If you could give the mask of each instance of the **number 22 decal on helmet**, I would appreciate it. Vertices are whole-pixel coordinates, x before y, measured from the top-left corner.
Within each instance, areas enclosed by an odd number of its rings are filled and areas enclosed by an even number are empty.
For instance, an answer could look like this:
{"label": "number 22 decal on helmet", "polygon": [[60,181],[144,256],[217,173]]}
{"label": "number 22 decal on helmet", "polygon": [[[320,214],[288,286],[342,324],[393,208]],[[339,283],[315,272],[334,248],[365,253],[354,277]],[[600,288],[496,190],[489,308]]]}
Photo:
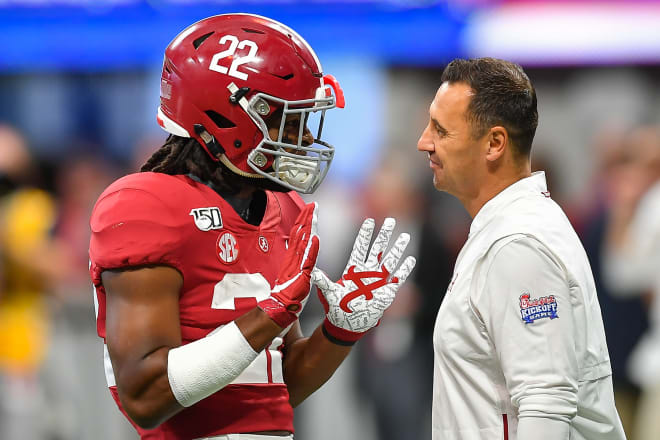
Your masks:
{"label": "number 22 decal on helmet", "polygon": [[[338,83],[331,75],[324,75],[318,58],[308,43],[293,30],[274,20],[250,14],[224,14],[201,20],[181,32],[167,47],[163,64],[158,122],[169,133],[179,136],[195,138],[213,159],[221,162],[232,171],[245,177],[270,179],[289,189],[305,193],[312,193],[325,177],[334,154],[334,147],[321,139],[326,110],[344,106],[344,95]],[[295,142],[283,137],[285,122],[296,120],[298,135]],[[281,124],[276,138],[271,138],[267,120],[280,115]],[[318,125],[309,128],[311,136],[302,136],[313,121]]]}
{"label": "number 22 decal on helmet", "polygon": [[[224,35],[219,42],[221,45],[229,41],[229,48],[216,54],[212,57],[209,69],[220,73],[235,77],[242,80],[248,80],[248,74],[243,72],[239,72],[237,68],[241,65],[256,61],[256,57],[258,49],[257,45],[253,42],[249,40],[243,40],[239,42],[238,38],[233,35]],[[248,54],[242,57],[235,57],[236,50],[245,48],[246,47],[250,48]],[[227,58],[231,61],[231,65],[229,69],[219,64],[219,61]]]}

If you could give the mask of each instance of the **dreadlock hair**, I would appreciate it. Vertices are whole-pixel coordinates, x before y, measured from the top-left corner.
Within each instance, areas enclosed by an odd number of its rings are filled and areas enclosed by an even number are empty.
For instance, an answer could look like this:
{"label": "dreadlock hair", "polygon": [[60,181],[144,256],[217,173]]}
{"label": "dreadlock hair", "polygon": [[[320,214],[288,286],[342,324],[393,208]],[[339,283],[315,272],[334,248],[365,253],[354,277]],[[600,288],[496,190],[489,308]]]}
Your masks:
{"label": "dreadlock hair", "polygon": [[139,172],[156,172],[171,175],[183,175],[192,174],[204,182],[211,183],[216,191],[226,194],[236,194],[247,186],[252,186],[258,189],[282,192],[290,191],[288,189],[266,178],[253,178],[241,176],[233,172],[220,162],[214,161],[201,146],[196,139],[170,135],[165,142],[147,161],[141,168]]}

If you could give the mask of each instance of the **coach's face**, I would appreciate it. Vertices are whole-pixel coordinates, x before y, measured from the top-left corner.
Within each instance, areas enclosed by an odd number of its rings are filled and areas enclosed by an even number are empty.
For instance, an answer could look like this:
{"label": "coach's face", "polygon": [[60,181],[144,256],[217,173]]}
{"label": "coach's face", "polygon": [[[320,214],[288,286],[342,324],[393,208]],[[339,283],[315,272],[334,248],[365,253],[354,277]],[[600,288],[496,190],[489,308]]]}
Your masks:
{"label": "coach's face", "polygon": [[429,121],[418,142],[417,149],[428,154],[429,165],[433,172],[433,181],[436,189],[447,192],[462,200],[473,198],[479,191],[479,176],[485,164],[483,149],[486,135],[481,139],[474,139],[472,135],[471,126],[467,116],[468,105],[472,96],[473,90],[465,83],[445,83],[440,86],[430,107],[429,112],[430,116]]}

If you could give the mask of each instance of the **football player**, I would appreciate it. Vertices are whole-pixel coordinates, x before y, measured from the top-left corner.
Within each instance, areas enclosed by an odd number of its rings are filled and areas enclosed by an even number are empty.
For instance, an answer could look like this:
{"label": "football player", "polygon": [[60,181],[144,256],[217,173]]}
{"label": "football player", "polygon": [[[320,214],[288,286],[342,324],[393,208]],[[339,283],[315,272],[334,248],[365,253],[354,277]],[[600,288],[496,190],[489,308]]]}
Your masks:
{"label": "football player", "polygon": [[[389,248],[395,220],[387,218],[371,247],[374,220],[364,221],[341,280],[333,283],[315,265],[319,244],[316,203],[305,205],[297,192],[312,193],[324,179],[335,149],[321,138],[325,111],[344,106],[344,96],[336,80],[323,72],[313,49],[293,30],[271,19],[249,14],[226,14],[203,19],[181,32],[166,49],[162,73],[158,122],[171,136],[137,173],[121,178],[102,192],[91,217],[90,271],[96,291],[98,333],[105,341],[105,374],[114,399],[144,439],[244,439],[293,438],[293,408],[323,384],[343,361],[356,341],[377,324],[416,262],[412,256],[401,260],[410,236],[402,233]],[[315,282],[328,316],[309,338],[303,337],[297,319]]]}

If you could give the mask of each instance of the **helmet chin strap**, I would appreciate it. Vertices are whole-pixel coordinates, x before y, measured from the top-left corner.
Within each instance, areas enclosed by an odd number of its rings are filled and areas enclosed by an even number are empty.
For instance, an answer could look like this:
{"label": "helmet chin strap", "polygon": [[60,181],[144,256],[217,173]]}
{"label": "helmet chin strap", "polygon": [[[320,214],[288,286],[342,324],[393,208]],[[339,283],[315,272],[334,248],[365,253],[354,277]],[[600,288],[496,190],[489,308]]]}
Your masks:
{"label": "helmet chin strap", "polygon": [[238,103],[243,109],[243,110],[247,112],[248,106],[248,102],[244,95],[250,90],[247,88],[241,88],[240,90],[236,84],[232,82],[227,87],[231,93],[230,98],[230,102],[234,103],[234,104]]}
{"label": "helmet chin strap", "polygon": [[195,124],[194,129],[196,133],[204,142],[207,149],[210,153],[213,158],[218,158],[225,153],[224,148],[216,141],[215,137],[208,133],[204,127],[200,124]]}

